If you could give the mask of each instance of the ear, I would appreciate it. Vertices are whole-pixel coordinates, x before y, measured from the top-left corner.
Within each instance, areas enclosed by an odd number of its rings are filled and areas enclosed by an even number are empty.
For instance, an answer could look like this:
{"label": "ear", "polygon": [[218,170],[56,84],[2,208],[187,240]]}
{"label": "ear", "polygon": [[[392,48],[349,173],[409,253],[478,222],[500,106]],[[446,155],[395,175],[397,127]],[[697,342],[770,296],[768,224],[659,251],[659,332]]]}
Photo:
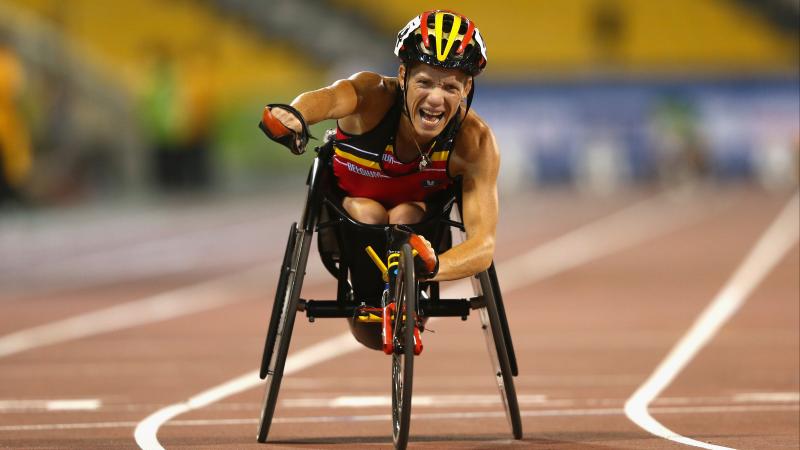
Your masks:
{"label": "ear", "polygon": [[401,64],[398,69],[398,80],[401,91],[402,90],[406,89],[404,85],[405,79],[406,68],[405,64]]}

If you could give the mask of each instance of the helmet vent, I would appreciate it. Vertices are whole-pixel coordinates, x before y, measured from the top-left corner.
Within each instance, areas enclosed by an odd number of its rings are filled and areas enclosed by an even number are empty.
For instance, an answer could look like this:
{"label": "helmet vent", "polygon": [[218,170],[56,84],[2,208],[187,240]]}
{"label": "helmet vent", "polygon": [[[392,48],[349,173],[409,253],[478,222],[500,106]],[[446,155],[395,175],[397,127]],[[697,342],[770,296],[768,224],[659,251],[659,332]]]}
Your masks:
{"label": "helmet vent", "polygon": [[398,34],[398,38],[395,44],[395,54],[405,63],[417,61],[439,67],[459,69],[472,76],[480,74],[486,65],[486,47],[482,37],[474,23],[468,18],[452,11],[440,10],[433,10],[424,12],[410,21]]}
{"label": "helmet vent", "polygon": [[[459,39],[458,39],[454,41],[452,49],[455,50],[459,49],[462,41]],[[454,52],[457,54],[461,52]]]}

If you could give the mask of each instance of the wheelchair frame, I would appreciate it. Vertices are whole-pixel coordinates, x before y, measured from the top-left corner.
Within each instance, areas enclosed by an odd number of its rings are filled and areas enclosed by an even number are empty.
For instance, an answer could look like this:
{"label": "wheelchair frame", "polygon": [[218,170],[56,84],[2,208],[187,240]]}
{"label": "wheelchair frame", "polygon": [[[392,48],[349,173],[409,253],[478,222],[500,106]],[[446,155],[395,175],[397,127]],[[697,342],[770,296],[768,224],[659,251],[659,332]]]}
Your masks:
{"label": "wheelchair frame", "polygon": [[[333,141],[319,147],[307,180],[308,190],[301,222],[292,224],[280,272],[261,363],[260,377],[267,380],[257,440],[264,443],[267,439],[279,392],[295,319],[298,312],[304,312],[310,322],[318,318],[352,318],[364,303],[354,297],[348,279],[349,268],[341,255],[338,261],[321,256],[325,267],[338,281],[336,300],[315,300],[300,298],[314,232],[330,227],[356,227],[360,230],[380,231],[386,229],[386,225],[366,225],[353,220],[332,198],[327,189],[333,180],[332,167]],[[472,310],[479,310],[481,325],[485,335],[496,379],[514,439],[522,439],[521,419],[513,379],[519,372],[495,268],[493,262],[489,269],[471,278],[475,295],[470,298],[439,299],[439,287],[437,282],[424,283],[430,293],[427,299],[418,301],[419,317],[460,317],[465,321]],[[441,230],[443,239],[450,238],[451,227],[464,232],[464,226],[460,219],[452,221],[449,217],[453,203],[461,212],[460,185],[453,199],[447,203],[438,217],[432,217],[420,224],[409,226],[415,231],[420,226],[433,224]],[[322,210],[327,207],[335,216],[321,223]],[[395,435],[395,448],[405,448],[408,432],[406,427],[406,439],[399,442]],[[338,242],[339,250],[346,246]],[[341,234],[337,233],[337,240],[341,239]]]}

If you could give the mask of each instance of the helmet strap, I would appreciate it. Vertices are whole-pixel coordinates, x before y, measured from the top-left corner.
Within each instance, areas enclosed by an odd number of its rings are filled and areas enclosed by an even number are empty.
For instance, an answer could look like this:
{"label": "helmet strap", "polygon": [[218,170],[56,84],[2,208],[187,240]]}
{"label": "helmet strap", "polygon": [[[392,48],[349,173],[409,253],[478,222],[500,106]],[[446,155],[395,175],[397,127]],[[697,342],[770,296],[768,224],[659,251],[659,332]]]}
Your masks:
{"label": "helmet strap", "polygon": [[411,68],[407,63],[405,65],[403,84],[401,88],[401,92],[403,103],[403,111],[411,122],[411,118],[410,113],[407,103],[407,99],[406,90],[408,86],[409,73]]}
{"label": "helmet strap", "polygon": [[454,141],[455,136],[466,118],[470,109],[474,94],[475,88],[475,78],[473,75],[472,80],[471,88],[467,96],[466,106],[466,110],[462,120],[457,120],[457,123],[453,126],[446,139],[445,142],[449,142]]}

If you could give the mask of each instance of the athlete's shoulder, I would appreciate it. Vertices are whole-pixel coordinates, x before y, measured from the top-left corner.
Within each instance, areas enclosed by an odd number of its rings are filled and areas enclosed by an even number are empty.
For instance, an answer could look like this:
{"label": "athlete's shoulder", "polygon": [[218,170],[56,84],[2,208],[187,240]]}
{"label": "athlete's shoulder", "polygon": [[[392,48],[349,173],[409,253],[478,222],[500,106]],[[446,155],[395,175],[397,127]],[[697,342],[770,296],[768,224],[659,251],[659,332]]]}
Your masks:
{"label": "athlete's shoulder", "polygon": [[474,109],[470,109],[462,125],[462,129],[467,133],[475,137],[480,138],[491,135],[492,131],[487,122],[481,117],[478,114]]}
{"label": "athlete's shoulder", "polygon": [[493,132],[489,126],[478,114],[471,110],[465,118],[461,128],[457,135],[454,149],[449,166],[450,172],[454,176],[468,176],[472,178],[477,177],[487,180],[491,183],[495,183],[500,163],[500,153]]}
{"label": "athlete's shoulder", "polygon": [[455,150],[462,157],[467,160],[473,160],[477,158],[493,158],[498,156],[498,152],[493,133],[490,126],[474,110],[470,110],[464,120],[457,136]]}
{"label": "athlete's shoulder", "polygon": [[373,95],[380,94],[393,94],[397,87],[397,82],[396,77],[389,77],[373,72],[363,71],[354,74],[346,80],[353,86],[357,93],[366,95],[367,94]]}
{"label": "athlete's shoulder", "polygon": [[357,105],[354,113],[340,119],[339,126],[342,130],[352,134],[362,134],[372,129],[377,125],[394,103],[398,85],[396,78],[388,77],[372,72],[360,72],[341,82],[351,83],[357,97]]}

